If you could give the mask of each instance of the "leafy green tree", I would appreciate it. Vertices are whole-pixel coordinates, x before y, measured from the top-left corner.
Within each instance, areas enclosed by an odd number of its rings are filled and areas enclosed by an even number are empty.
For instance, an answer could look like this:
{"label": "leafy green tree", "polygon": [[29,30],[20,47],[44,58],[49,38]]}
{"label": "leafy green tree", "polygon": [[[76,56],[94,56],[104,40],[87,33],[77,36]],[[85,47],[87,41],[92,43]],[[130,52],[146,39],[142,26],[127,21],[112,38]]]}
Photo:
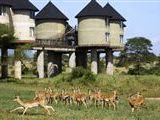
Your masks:
{"label": "leafy green tree", "polygon": [[8,62],[7,57],[8,59],[8,48],[10,48],[12,43],[16,38],[14,36],[14,30],[10,27],[4,24],[0,24],[0,40],[1,56],[1,69],[2,73],[1,77],[4,78],[8,77]]}
{"label": "leafy green tree", "polygon": [[125,50],[121,52],[120,56],[120,60],[119,65],[121,66],[125,65],[124,66],[134,65],[135,67],[138,71],[137,71],[138,73],[136,74],[139,74],[139,69],[143,64],[153,62],[156,58],[155,54],[151,52],[152,50],[152,46],[153,46],[150,40],[146,38],[142,37],[136,37],[134,38],[128,39],[126,44],[125,45]]}

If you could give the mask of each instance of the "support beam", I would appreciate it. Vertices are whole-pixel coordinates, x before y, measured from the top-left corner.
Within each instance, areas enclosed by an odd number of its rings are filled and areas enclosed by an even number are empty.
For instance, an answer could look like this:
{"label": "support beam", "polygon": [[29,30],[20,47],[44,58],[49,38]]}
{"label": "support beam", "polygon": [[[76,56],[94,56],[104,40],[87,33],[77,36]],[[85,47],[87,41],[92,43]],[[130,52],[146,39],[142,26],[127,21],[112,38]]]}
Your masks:
{"label": "support beam", "polygon": [[113,60],[113,53],[112,49],[108,49],[110,50],[106,50],[106,73],[109,75],[113,75],[114,71]]}
{"label": "support beam", "polygon": [[98,65],[97,64],[98,68],[98,74],[100,71],[100,53],[98,51],[97,56],[97,63]]}
{"label": "support beam", "polygon": [[16,79],[19,79],[19,81],[22,77],[22,72],[21,61],[19,60],[15,60],[14,63],[14,67],[15,73],[14,74],[16,75],[14,75]]}
{"label": "support beam", "polygon": [[84,68],[87,68],[87,51],[77,51],[76,54],[76,66],[79,67],[80,66]]}
{"label": "support beam", "polygon": [[91,72],[95,73],[93,74],[98,74],[98,56],[97,51],[98,50],[94,49],[92,50],[91,51]]}
{"label": "support beam", "polygon": [[22,77],[22,65],[21,67],[22,64],[20,60],[18,60],[19,56],[19,52],[16,48],[14,51],[15,60],[14,61],[14,77],[17,79],[21,79]]}
{"label": "support beam", "polygon": [[52,77],[62,72],[62,53],[51,51],[47,51],[48,57],[47,73],[48,78],[49,77]]}
{"label": "support beam", "polygon": [[77,67],[76,66],[76,57],[75,52],[74,52],[70,54],[69,59],[69,72],[72,72],[73,68]]}
{"label": "support beam", "polygon": [[1,51],[1,65],[2,63],[1,67],[1,71],[2,75],[1,73],[1,78],[7,78],[8,76],[8,52],[7,48],[2,48]]}
{"label": "support beam", "polygon": [[37,52],[37,56],[38,54],[37,59],[37,69],[39,78],[44,78],[45,77],[44,70],[44,50],[40,50],[38,51]]}

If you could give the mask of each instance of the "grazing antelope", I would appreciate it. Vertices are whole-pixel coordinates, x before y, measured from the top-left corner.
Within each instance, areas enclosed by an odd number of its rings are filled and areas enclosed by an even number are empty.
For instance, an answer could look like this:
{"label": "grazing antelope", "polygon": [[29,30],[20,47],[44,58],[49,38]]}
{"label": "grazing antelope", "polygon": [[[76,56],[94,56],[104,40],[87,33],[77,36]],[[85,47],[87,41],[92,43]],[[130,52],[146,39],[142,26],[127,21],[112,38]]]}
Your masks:
{"label": "grazing antelope", "polygon": [[53,103],[53,99],[56,104],[58,103],[57,98],[58,100],[59,94],[55,92],[53,93],[51,93],[50,96],[50,100],[49,101],[51,102],[48,102],[52,104]]}
{"label": "grazing antelope", "polygon": [[42,98],[45,97],[47,102],[50,103],[54,102],[53,101],[53,99],[56,103],[57,105],[57,101],[56,98],[57,100],[56,95],[58,94],[54,93],[53,93],[52,89],[49,87],[47,90],[46,87],[44,91],[37,91],[35,92],[35,96],[34,100],[38,98]]}
{"label": "grazing antelope", "polygon": [[95,91],[91,93],[91,91],[89,91],[89,97],[90,101],[94,101],[95,106],[97,106],[100,101],[101,101],[101,97],[102,95],[101,90],[95,90]]}
{"label": "grazing antelope", "polygon": [[117,102],[118,104],[118,98],[117,91],[113,90],[115,91],[111,91],[113,92],[107,95],[102,95],[101,97],[102,103],[102,107],[103,109],[106,103],[107,103],[110,108],[110,105],[112,105],[115,111],[116,107]]}
{"label": "grazing antelope", "polygon": [[71,94],[67,92],[65,91],[67,90],[62,90],[60,94],[59,93],[59,98],[61,102],[62,100],[65,104],[66,106],[67,104],[70,105],[72,103],[71,98]]}
{"label": "grazing antelope", "polygon": [[138,91],[136,94],[132,95],[128,98],[129,105],[131,106],[132,110],[132,112],[136,111],[134,110],[145,104],[145,99]]}
{"label": "grazing antelope", "polygon": [[12,101],[14,101],[20,104],[21,106],[22,107],[18,107],[10,111],[11,112],[13,112],[20,109],[23,109],[23,116],[25,114],[28,108],[31,108],[40,106],[44,108],[48,113],[50,116],[50,112],[49,109],[52,109],[52,111],[55,111],[52,106],[48,106],[46,102],[45,98],[40,98],[42,99],[38,98],[36,100],[32,100],[27,102],[23,102],[19,97],[20,96],[16,96],[16,98]]}
{"label": "grazing antelope", "polygon": [[89,97],[89,96],[84,93],[81,92],[79,88],[78,90],[74,90],[72,95],[71,96],[72,99],[74,103],[76,103],[78,106],[82,104],[87,108],[87,101]]}

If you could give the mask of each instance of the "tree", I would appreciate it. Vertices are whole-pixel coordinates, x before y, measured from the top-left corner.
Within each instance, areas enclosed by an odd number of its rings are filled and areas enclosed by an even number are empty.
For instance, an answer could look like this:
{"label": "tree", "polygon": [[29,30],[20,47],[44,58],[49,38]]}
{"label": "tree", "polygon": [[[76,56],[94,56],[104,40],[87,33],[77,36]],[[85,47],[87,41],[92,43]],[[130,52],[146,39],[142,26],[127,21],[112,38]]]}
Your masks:
{"label": "tree", "polygon": [[0,42],[1,54],[2,52],[1,57],[1,65],[2,63],[1,68],[2,73],[1,77],[3,78],[7,78],[8,76],[8,59],[7,61],[8,55],[8,49],[11,45],[11,44],[16,38],[14,36],[14,30],[10,27],[4,24],[0,24]]}
{"label": "tree", "polygon": [[120,60],[119,65],[127,65],[125,64],[131,65],[131,64],[135,66],[136,67],[138,71],[137,71],[139,75],[139,68],[140,68],[142,64],[149,63],[155,60],[156,57],[154,53],[150,52],[152,51],[152,46],[153,46],[150,40],[146,38],[142,37],[136,37],[134,38],[128,39],[126,45],[125,43],[125,47],[124,51],[121,52],[120,56]]}

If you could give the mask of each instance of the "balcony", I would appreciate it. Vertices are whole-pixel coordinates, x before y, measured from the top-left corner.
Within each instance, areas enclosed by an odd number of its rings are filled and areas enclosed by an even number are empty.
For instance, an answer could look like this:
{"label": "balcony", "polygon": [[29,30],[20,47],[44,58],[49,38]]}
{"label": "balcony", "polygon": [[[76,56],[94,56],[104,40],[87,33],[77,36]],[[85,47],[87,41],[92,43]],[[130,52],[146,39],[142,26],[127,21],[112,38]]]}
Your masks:
{"label": "balcony", "polygon": [[46,40],[38,39],[36,40],[34,44],[34,47],[41,47],[56,48],[74,48],[76,44],[75,43],[74,39],[72,38],[68,39],[70,38],[66,39],[56,39],[58,40],[48,39],[47,40],[45,39]]}

